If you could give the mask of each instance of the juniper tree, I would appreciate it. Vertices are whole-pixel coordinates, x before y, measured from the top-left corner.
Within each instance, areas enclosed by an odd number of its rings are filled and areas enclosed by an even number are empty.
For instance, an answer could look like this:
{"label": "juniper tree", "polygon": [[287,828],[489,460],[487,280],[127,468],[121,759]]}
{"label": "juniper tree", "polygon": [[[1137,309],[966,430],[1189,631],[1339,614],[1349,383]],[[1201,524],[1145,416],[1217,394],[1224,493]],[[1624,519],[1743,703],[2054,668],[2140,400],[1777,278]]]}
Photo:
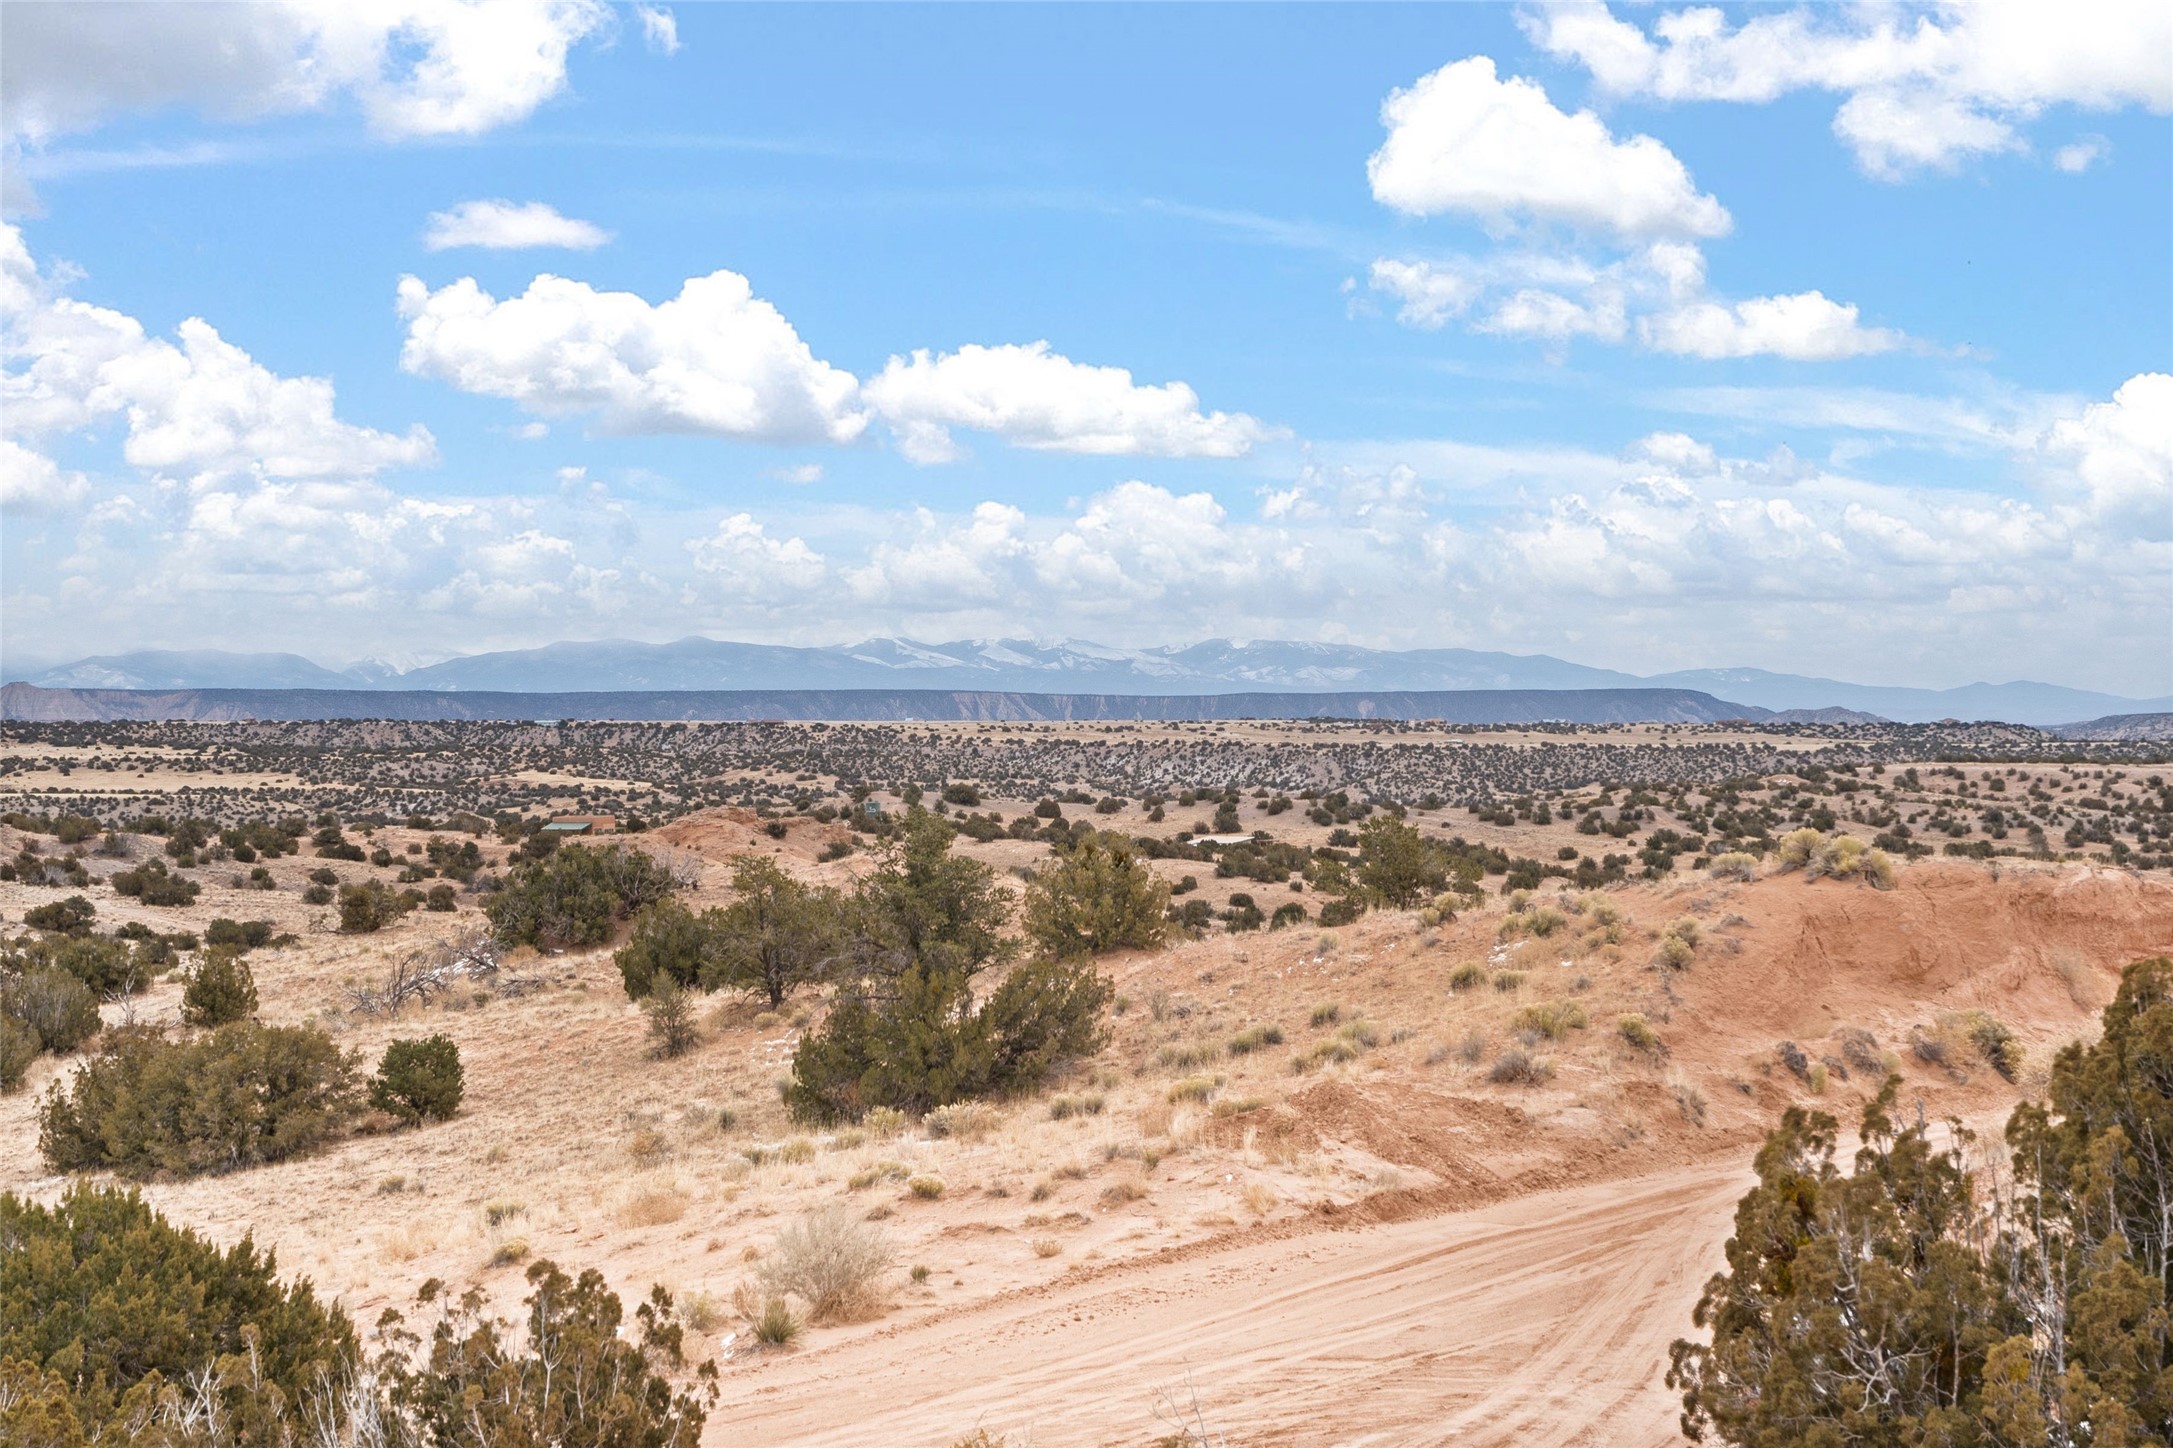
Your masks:
{"label": "juniper tree", "polygon": [[1166,938],[1170,885],[1156,877],[1122,836],[1100,833],[1084,838],[1061,857],[1038,872],[1027,886],[1022,921],[1028,939],[1043,953],[1056,958],[1099,954],[1122,948],[1154,948]]}

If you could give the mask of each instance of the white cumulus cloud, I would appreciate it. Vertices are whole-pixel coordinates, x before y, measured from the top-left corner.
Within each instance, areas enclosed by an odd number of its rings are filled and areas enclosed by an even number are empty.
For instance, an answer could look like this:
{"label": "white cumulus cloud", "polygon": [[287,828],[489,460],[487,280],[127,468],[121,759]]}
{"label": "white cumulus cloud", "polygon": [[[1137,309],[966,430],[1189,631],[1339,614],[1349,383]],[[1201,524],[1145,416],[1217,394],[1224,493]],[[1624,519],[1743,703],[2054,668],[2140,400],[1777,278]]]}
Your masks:
{"label": "white cumulus cloud", "polygon": [[12,439],[0,435],[0,510],[17,515],[58,511],[81,503],[89,494],[88,480],[79,472],[65,472],[53,460],[20,445]]}
{"label": "white cumulus cloud", "polygon": [[751,600],[780,598],[805,592],[825,581],[829,563],[800,537],[774,538],[749,513],[741,512],[721,519],[712,535],[690,541],[687,546],[697,570],[711,578],[714,589],[736,598]]}
{"label": "white cumulus cloud", "polygon": [[1242,456],[1270,431],[1256,419],[1241,413],[1202,412],[1195,390],[1181,382],[1139,385],[1125,368],[1074,363],[1042,341],[1028,345],[966,346],[945,355],[917,349],[909,358],[895,356],[863,388],[864,397],[894,428],[906,457],[924,463],[948,461],[962,455],[949,430],[956,427],[993,433],[1022,448],[1091,454],[1224,458]]}
{"label": "white cumulus cloud", "polygon": [[737,273],[723,270],[688,280],[676,297],[660,303],[547,274],[536,277],[524,293],[500,302],[467,277],[434,291],[413,276],[401,279],[397,303],[408,328],[401,367],[468,392],[510,399],[530,413],[548,417],[593,413],[605,430],[618,433],[692,433],[771,442],[852,442],[868,424],[853,375],[817,359],[786,318]]}
{"label": "white cumulus cloud", "polygon": [[432,252],[458,248],[479,248],[503,250],[546,248],[592,250],[609,242],[612,233],[591,222],[564,216],[546,202],[517,203],[502,199],[472,200],[429,216],[423,243]]}
{"label": "white cumulus cloud", "polygon": [[0,361],[0,394],[8,434],[32,438],[80,432],[116,415],[127,423],[122,455],[131,466],[204,484],[234,476],[293,479],[369,476],[389,468],[429,464],[437,458],[434,440],[420,424],[399,435],[345,422],[336,415],[334,387],[328,379],[275,375],[199,317],[185,320],[176,330],[178,343],[150,336],[134,317],[69,298],[39,272],[15,227],[0,225]]}
{"label": "white cumulus cloud", "polygon": [[2139,521],[2150,535],[2162,538],[2173,528],[2173,375],[2146,372],[2129,378],[2106,402],[2089,405],[2079,415],[2056,422],[2039,444],[2043,454],[2068,466],[2095,513],[2125,515]]}
{"label": "white cumulus cloud", "polygon": [[1590,110],[1569,114],[1555,107],[1539,84],[1516,76],[1501,80],[1490,57],[1474,56],[1442,67],[1387,97],[1380,114],[1388,137],[1367,163],[1374,198],[1408,215],[1460,213],[1498,227],[1529,219],[1630,236],[1712,237],[1727,233],[1731,224],[1728,213],[1714,197],[1698,192],[1684,164],[1658,140],[1641,134],[1619,141]]}
{"label": "white cumulus cloud", "polygon": [[479,133],[523,119],[564,89],[569,49],[614,22],[603,0],[393,0],[363,5],[347,0],[260,0],[256,3],[101,5],[33,1],[0,9],[0,127],[11,140],[33,143],[90,129],[120,114],[186,105],[222,121],[315,110],[352,97],[377,133],[395,138]]}
{"label": "white cumulus cloud", "polygon": [[2136,106],[2161,114],[2173,111],[2173,9],[2159,0],[2092,0],[2068,5],[2032,0],[1919,1],[1761,10],[1736,26],[1717,7],[1697,6],[1661,12],[1648,29],[1614,15],[1601,0],[1558,0],[1524,14],[1526,32],[1548,54],[1583,65],[1610,92],[1679,101],[1712,100],[1763,104],[1795,90],[1818,89],[1842,95],[1833,128],[1868,174],[1894,180],[1924,168],[1948,168],[1973,155],[2025,149],[2024,127],[2049,107],[2064,104],[2103,112]]}
{"label": "white cumulus cloud", "polygon": [[1620,341],[1626,330],[1626,314],[1621,296],[1615,289],[1595,288],[1582,302],[1544,289],[1527,288],[1510,295],[1476,325],[1479,331],[1562,343],[1579,336],[1589,336],[1606,341]]}
{"label": "white cumulus cloud", "polygon": [[1861,325],[1857,306],[1834,302],[1816,290],[1798,294],[1751,298],[1731,305],[1712,301],[1696,302],[1639,319],[1640,334],[1646,345],[1657,351],[1714,359],[1772,355],[1793,360],[1828,361],[1892,351],[1906,340],[1898,331]]}

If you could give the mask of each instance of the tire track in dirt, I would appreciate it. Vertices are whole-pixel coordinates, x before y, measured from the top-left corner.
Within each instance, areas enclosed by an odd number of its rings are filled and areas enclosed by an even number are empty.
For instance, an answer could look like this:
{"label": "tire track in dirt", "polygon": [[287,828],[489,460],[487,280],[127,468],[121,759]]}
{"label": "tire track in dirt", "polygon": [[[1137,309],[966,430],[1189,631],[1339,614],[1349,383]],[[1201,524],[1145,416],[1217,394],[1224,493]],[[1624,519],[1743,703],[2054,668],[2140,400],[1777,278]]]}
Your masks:
{"label": "tire track in dirt", "polygon": [[1461,1448],[1664,1444],[1677,1441],[1674,1398],[1660,1384],[1668,1342],[1689,1329],[1688,1311],[1718,1256],[1749,1175],[1730,1161],[1517,1198],[1474,1210],[1280,1240],[1237,1242],[1226,1251],[1056,1282],[925,1322],[731,1370],[709,1442],[951,1444],[977,1427],[1029,1437],[1036,1448],[1147,1441],[1167,1430],[1155,1417],[1155,1390],[1194,1388],[1210,1422],[1235,1445],[1457,1444]]}

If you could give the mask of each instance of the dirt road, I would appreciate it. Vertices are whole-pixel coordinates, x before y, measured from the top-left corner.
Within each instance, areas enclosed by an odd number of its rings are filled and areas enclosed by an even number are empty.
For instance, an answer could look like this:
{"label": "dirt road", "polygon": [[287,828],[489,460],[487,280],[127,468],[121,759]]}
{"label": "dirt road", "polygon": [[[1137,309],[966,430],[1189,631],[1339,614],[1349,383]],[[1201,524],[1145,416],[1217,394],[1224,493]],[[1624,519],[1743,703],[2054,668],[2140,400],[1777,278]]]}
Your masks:
{"label": "dirt road", "polygon": [[1718,1256],[1749,1174],[1718,1161],[1702,1167],[1521,1198],[1470,1212],[1251,1243],[996,1299],[980,1307],[730,1372],[712,1443],[951,1445],[978,1426],[1043,1448],[1146,1443],[1173,1430],[1157,1417],[1158,1388],[1186,1399],[1188,1382],[1209,1425],[1232,1445],[1431,1444],[1631,1448],[1677,1442],[1674,1399],[1660,1384],[1668,1342],[1689,1329],[1688,1312]]}

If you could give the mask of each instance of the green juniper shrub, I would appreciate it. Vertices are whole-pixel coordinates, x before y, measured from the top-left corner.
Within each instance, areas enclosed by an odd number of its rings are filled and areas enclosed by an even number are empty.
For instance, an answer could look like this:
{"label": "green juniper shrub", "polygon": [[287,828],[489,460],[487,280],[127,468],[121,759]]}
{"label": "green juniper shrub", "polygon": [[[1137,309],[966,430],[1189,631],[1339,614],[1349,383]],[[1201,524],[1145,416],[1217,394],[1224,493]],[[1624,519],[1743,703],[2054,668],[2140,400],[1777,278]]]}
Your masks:
{"label": "green juniper shrub", "polygon": [[1167,917],[1170,925],[1189,936],[1196,937],[1204,933],[1213,922],[1215,913],[1212,905],[1208,900],[1193,898],[1172,906]]}
{"label": "green juniper shrub", "polygon": [[1954,1448],[1992,1448],[2012,1444],[2159,1444],[2173,1416],[2173,1344],[2163,1316],[2173,1272],[2166,1161],[2140,1148],[2173,1133],[2173,960],[2158,956],[2129,966],[2095,1044],[2070,1043],[2056,1057],[2044,1101],[2018,1105],[2007,1123],[2011,1190],[1984,1192],[1950,1133],[1896,1119],[1899,1076],[1891,1076],[1863,1114],[1853,1174],[1838,1168],[1839,1129],[1834,1117],[1790,1106],[1755,1158],[1758,1184],[1739,1202],[1725,1270],[1710,1279],[1692,1318],[1711,1340],[1675,1342],[1667,1381],[1683,1391],[1685,1433],[1733,1444],[1939,1443]]}
{"label": "green juniper shrub", "polygon": [[192,879],[170,873],[164,861],[153,856],[135,870],[117,872],[108,880],[117,894],[138,899],[148,906],[179,906],[193,903],[200,893],[201,886]]}
{"label": "green juniper shrub", "polygon": [[65,1172],[109,1170],[126,1177],[187,1176],[232,1170],[306,1154],[342,1132],[359,1108],[354,1059],[317,1028],[268,1026],[241,1020],[181,1041],[143,1028],[112,1032],[105,1046],[64,1085],[57,1082],[41,1106],[40,1149],[53,1170]]}
{"label": "green juniper shrub", "polygon": [[742,855],[734,859],[733,886],[735,897],[726,907],[705,912],[701,920],[708,931],[706,952],[696,975],[703,990],[737,989],[765,996],[772,1010],[781,1008],[789,992],[818,980],[841,947],[845,932],[845,902],[836,890],[805,885],[762,856]]}
{"label": "green juniper shrub", "polygon": [[1170,887],[1154,875],[1124,836],[1099,833],[1085,836],[1027,883],[1022,921],[1029,941],[1043,954],[1058,958],[1100,954],[1119,949],[1152,949],[1166,938]]}
{"label": "green juniper shrub", "polygon": [[990,866],[950,851],[957,832],[946,820],[916,807],[908,810],[896,833],[883,844],[876,868],[863,878],[850,904],[853,937],[848,943],[852,967],[877,975],[897,976],[912,966],[970,978],[985,968],[1010,963],[1018,954],[1018,941],[1005,932],[1012,905]]}
{"label": "green juniper shrub", "polygon": [[423,1286],[417,1304],[438,1313],[427,1344],[402,1326],[397,1313],[389,1318],[392,1346],[379,1364],[389,1382],[389,1416],[423,1442],[452,1445],[589,1444],[604,1448],[697,1448],[708,1412],[718,1397],[716,1365],[705,1361],[688,1376],[682,1322],[669,1293],[659,1285],[636,1309],[628,1332],[622,1302],[593,1268],[571,1278],[550,1260],[537,1260],[525,1273],[532,1290],[523,1329],[483,1314],[484,1294],[474,1287],[454,1303],[436,1278]]}
{"label": "green juniper shrub", "polygon": [[632,931],[626,943],[613,956],[628,997],[638,1000],[646,997],[659,979],[668,979],[686,987],[698,981],[714,945],[714,933],[706,914],[699,916],[674,899],[666,899],[646,907],[635,917]]}
{"label": "green juniper shrub", "polygon": [[22,973],[40,967],[52,967],[76,977],[98,998],[135,994],[147,984],[151,971],[135,947],[120,938],[87,935],[79,936],[55,936],[0,945],[0,973]]}
{"label": "green juniper shrub", "polygon": [[574,1444],[611,1448],[695,1448],[718,1391],[713,1363],[687,1372],[683,1320],[661,1286],[630,1315],[593,1269],[574,1279],[546,1260],[531,1266],[524,1325],[484,1316],[480,1288],[454,1301],[434,1278],[415,1299],[435,1321],[426,1341],[395,1311],[379,1319],[381,1352],[366,1360],[345,1312],[318,1301],[308,1283],[284,1284],[248,1239],[225,1253],[149,1210],[135,1194],[78,1184],[51,1210],[0,1195],[0,1242],[15,1250],[0,1253],[0,1442],[58,1448],[125,1442],[144,1448],[298,1448],[308,1443],[383,1447]]}
{"label": "green juniper shrub", "polygon": [[1330,928],[1352,924],[1362,915],[1365,909],[1365,902],[1355,895],[1325,900],[1320,907],[1317,919],[1320,926]]}
{"label": "green juniper shrub", "polygon": [[1228,932],[1234,934],[1260,929],[1267,919],[1250,894],[1241,892],[1230,896],[1228,907],[1222,914]]}
{"label": "green juniper shrub", "polygon": [[31,1064],[41,1052],[41,1041],[37,1032],[27,1024],[11,1016],[0,1014],[0,1094],[13,1093],[21,1088]]}
{"label": "green juniper shrub", "polygon": [[1037,1089],[1059,1065],[1093,1055],[1109,1041],[1103,1016],[1115,989],[1109,980],[1082,961],[1036,960],[1019,966],[992,992],[978,1014],[990,1041],[990,1075],[984,1090],[1006,1094]]}
{"label": "green juniper shrub", "polygon": [[509,944],[525,944],[548,948],[602,944],[610,939],[618,922],[672,894],[671,875],[647,853],[615,843],[601,848],[573,845],[516,865],[504,888],[495,893],[483,907],[500,939]]}
{"label": "green juniper shrub", "polygon": [[185,976],[181,1013],[184,1024],[208,1029],[248,1018],[256,1012],[259,999],[251,970],[234,950],[214,946],[206,950],[194,969]]}
{"label": "green juniper shrub", "polygon": [[358,884],[340,886],[338,893],[339,931],[348,934],[375,933],[397,920],[411,908],[402,893],[396,892],[379,880],[371,879]]}
{"label": "green juniper shrub", "polygon": [[24,914],[24,923],[33,929],[62,934],[82,934],[88,931],[96,913],[95,907],[81,895],[74,895],[30,909]]}
{"label": "green juniper shrub", "polygon": [[101,828],[96,820],[81,815],[64,815],[55,820],[52,831],[57,842],[64,846],[75,845],[97,837]]}
{"label": "green juniper shrub", "polygon": [[[281,1283],[273,1254],[258,1250],[249,1237],[224,1250],[152,1210],[136,1192],[77,1182],[51,1208],[0,1193],[0,1362],[57,1378],[58,1402],[49,1407],[53,1420],[86,1431],[108,1426],[112,1442],[145,1441],[120,1425],[147,1422],[160,1383],[180,1384],[226,1355],[251,1354],[263,1378],[298,1405],[322,1377],[355,1360],[358,1344],[351,1322],[337,1306],[319,1300],[308,1282]],[[60,1444],[90,1441],[61,1431],[49,1438],[11,1436],[7,1408],[0,1406],[0,1441]],[[177,1437],[155,1439],[164,1446],[208,1441]]]}
{"label": "green juniper shrub", "polygon": [[1108,1039],[1102,1016],[1114,987],[1085,961],[1033,961],[1014,969],[977,1010],[971,989],[958,977],[911,968],[877,994],[867,983],[843,989],[822,1029],[805,1036],[795,1054],[785,1102],[798,1117],[817,1122],[856,1119],[868,1108],[886,1106],[919,1113],[970,1097],[1032,1090],[1060,1064],[1094,1054]]}
{"label": "green juniper shrub", "polygon": [[207,946],[230,949],[238,953],[270,945],[275,937],[273,923],[262,919],[242,922],[222,917],[211,919],[205,930],[204,941]]}
{"label": "green juniper shrub", "polygon": [[450,1120],[457,1112],[463,1096],[464,1076],[457,1043],[441,1033],[424,1038],[395,1040],[387,1046],[368,1091],[370,1105],[412,1126],[426,1119]]}

